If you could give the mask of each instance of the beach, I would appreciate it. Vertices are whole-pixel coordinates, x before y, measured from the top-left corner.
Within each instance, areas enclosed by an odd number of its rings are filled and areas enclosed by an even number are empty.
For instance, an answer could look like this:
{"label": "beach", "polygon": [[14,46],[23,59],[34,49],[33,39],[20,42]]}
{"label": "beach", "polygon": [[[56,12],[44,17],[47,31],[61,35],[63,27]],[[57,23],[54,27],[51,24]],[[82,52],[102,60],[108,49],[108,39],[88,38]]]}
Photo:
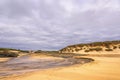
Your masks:
{"label": "beach", "polygon": [[81,64],[73,65],[65,67],[61,67],[49,69],[46,69],[41,71],[37,71],[29,73],[27,73],[20,75],[13,75],[5,78],[1,78],[1,80],[41,80],[39,79],[44,80],[120,80],[120,68],[119,70],[120,64],[120,58],[118,57],[90,57],[93,58],[95,61],[88,63],[86,63],[82,65]]}
{"label": "beach", "polygon": [[19,57],[13,58],[11,58],[7,60],[3,58],[3,60],[4,61],[0,62],[0,79],[1,80],[1,79],[4,80],[5,77],[9,77],[13,75],[21,75],[25,74],[39,71],[46,70],[53,68],[66,67],[68,67],[72,65],[78,64],[82,64],[87,63],[93,61],[93,59],[80,57],[79,58],[75,58],[69,57],[68,58],[56,57],[44,55],[38,54],[34,54],[30,55],[24,55]]}

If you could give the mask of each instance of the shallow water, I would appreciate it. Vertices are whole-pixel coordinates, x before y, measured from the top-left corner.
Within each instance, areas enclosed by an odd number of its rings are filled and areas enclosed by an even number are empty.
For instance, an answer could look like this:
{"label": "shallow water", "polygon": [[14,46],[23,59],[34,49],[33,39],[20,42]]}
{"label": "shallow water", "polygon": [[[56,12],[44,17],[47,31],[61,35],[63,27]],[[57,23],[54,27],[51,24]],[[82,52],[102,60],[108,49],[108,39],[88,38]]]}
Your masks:
{"label": "shallow water", "polygon": [[45,58],[39,59],[32,58],[29,56],[21,56],[23,57],[13,58],[9,60],[10,61],[0,63],[0,76],[6,76],[10,75],[23,73],[31,71],[46,69],[51,68],[63,66],[67,66],[80,63],[83,64],[83,63],[90,62],[89,60],[81,59],[75,59],[71,58],[59,59],[60,58],[56,59],[43,59]]}

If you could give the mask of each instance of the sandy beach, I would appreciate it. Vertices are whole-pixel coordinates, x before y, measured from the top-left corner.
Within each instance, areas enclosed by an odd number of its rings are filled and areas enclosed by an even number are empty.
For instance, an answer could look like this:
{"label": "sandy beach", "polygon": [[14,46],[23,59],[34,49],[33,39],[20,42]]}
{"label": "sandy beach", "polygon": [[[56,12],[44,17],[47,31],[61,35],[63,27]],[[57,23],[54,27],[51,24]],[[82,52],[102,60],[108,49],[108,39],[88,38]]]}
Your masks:
{"label": "sandy beach", "polygon": [[120,80],[120,0],[0,0],[0,80]]}
{"label": "sandy beach", "polygon": [[90,57],[96,60],[93,62],[87,63],[82,65],[80,64],[75,65],[67,67],[56,68],[50,69],[39,71],[28,73],[27,73],[20,75],[15,75],[0,79],[3,80],[41,80],[39,79],[44,80],[120,80],[120,68],[119,70],[120,64],[120,59],[119,57],[115,58],[117,57]]}
{"label": "sandy beach", "polygon": [[[9,59],[11,60],[5,60],[7,61],[0,62],[0,79],[1,80],[1,79],[4,80],[3,77],[9,77],[13,75],[20,75],[26,73],[30,73],[42,70],[44,70],[52,68],[65,67],[70,66],[76,64],[83,64],[91,61],[94,59],[84,58],[79,58],[81,59],[73,58],[68,58],[56,57],[44,55],[31,54],[33,55],[24,55],[19,57],[13,58]],[[4,61],[4,58],[3,59]]]}

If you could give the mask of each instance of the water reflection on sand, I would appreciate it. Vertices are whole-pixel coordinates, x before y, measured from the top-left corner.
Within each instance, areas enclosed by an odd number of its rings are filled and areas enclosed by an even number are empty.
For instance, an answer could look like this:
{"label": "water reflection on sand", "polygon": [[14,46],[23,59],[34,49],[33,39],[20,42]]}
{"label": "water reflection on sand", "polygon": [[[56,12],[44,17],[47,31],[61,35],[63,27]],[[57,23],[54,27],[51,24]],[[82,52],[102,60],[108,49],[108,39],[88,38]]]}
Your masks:
{"label": "water reflection on sand", "polygon": [[32,71],[43,69],[54,68],[54,67],[63,66],[67,66],[80,63],[82,64],[86,62],[88,62],[88,61],[81,59],[66,58],[65,59],[57,58],[32,58],[29,56],[21,56],[23,57],[13,58],[8,61],[0,63],[0,76],[6,76],[14,74],[18,74],[27,72]]}

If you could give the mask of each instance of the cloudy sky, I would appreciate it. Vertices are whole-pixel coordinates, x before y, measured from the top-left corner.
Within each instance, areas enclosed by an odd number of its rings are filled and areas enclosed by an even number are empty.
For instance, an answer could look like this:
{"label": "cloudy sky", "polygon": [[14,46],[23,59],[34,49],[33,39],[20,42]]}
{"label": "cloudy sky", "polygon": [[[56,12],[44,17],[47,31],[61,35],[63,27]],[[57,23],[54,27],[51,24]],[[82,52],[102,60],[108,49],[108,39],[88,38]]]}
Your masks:
{"label": "cloudy sky", "polygon": [[31,49],[54,50],[58,50],[68,45],[81,43],[84,42],[102,41],[111,40],[120,40],[120,0],[0,0],[0,47],[5,47],[23,49]]}

